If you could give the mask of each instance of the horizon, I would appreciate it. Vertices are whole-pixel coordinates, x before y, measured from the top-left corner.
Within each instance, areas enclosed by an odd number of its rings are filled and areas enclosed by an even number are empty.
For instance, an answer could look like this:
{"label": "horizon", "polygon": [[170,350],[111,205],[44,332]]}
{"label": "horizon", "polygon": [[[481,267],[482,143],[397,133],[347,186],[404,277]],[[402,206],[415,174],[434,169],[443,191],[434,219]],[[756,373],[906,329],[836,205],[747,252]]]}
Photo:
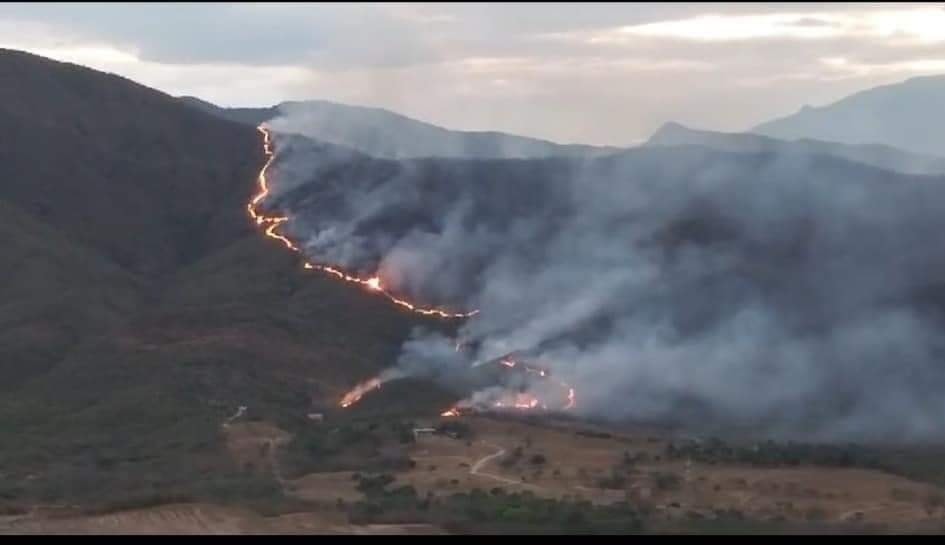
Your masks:
{"label": "horizon", "polygon": [[450,130],[502,132],[555,142],[627,147],[645,140],[665,122],[721,132],[744,132],[761,123],[795,113],[805,106],[820,107],[869,88],[945,73],[945,8],[939,4],[560,4],[552,11],[516,4],[308,4],[66,5],[8,4],[0,5],[2,46],[117,74],[174,96],[190,95],[223,107],[255,108],[290,101],[313,99],[383,109]]}
{"label": "horizon", "polygon": [[[189,99],[196,100],[215,107],[227,109],[277,109],[284,104],[320,102],[347,107],[368,109],[381,111],[438,128],[459,133],[496,133],[545,141],[559,145],[582,145],[606,148],[627,149],[645,144],[658,132],[668,126],[677,126],[688,130],[726,134],[754,134],[764,136],[749,129],[741,130],[722,130],[714,128],[695,126],[672,119],[668,119],[659,124],[650,134],[632,141],[622,146],[611,144],[594,144],[578,141],[559,141],[547,138],[486,128],[480,129],[463,129],[441,125],[434,122],[411,116],[385,107],[336,101],[318,98],[283,100],[268,104],[241,106],[230,106],[217,103],[200,96],[184,94],[176,95],[160,88],[153,87],[126,75],[105,71],[82,63],[59,59],[20,49],[0,47],[0,51],[5,50],[38,56],[42,58],[74,65],[108,74],[113,74],[177,99]],[[906,79],[855,91],[827,104],[816,106],[805,104],[796,111],[768,119],[762,122],[779,120],[809,108],[814,109],[826,107],[855,95],[880,88],[904,84],[915,80],[945,78],[945,73],[910,77]]]}
{"label": "horizon", "polygon": [[945,252],[939,251],[945,215],[945,6],[830,4],[381,4],[201,4],[0,4],[0,231],[6,244],[0,316],[0,534],[580,535],[945,533]]}

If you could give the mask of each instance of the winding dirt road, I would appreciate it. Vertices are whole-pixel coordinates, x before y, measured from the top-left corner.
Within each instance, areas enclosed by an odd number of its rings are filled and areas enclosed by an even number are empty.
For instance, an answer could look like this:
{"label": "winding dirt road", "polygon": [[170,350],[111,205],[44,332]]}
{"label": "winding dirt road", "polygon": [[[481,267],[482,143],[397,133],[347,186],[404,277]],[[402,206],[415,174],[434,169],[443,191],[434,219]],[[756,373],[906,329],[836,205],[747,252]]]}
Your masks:
{"label": "winding dirt road", "polygon": [[242,416],[248,408],[245,406],[239,406],[239,407],[235,414],[229,417],[224,421],[223,426],[224,428],[228,428],[231,423]]}
{"label": "winding dirt road", "polygon": [[506,449],[497,445],[483,441],[482,444],[496,448],[496,452],[485,456],[476,461],[470,468],[470,474],[498,481],[507,484],[536,489],[542,489],[543,487],[531,484],[489,473],[481,472],[482,468],[491,461],[502,456],[506,453]]}

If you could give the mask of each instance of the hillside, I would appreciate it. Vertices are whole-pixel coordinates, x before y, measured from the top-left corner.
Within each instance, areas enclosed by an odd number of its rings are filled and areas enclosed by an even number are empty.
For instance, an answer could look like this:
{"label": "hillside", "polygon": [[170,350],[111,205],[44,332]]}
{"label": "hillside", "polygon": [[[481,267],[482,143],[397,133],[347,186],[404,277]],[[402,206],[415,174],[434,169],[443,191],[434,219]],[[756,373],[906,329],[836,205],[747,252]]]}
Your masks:
{"label": "hillside", "polygon": [[870,144],[850,145],[804,138],[792,141],[788,141],[750,133],[727,133],[692,129],[676,123],[666,123],[643,145],[647,147],[666,146],[702,146],[722,151],[748,153],[823,154],[881,168],[911,174],[938,174],[945,173],[945,158],[907,152],[886,145]]}
{"label": "hillside", "polygon": [[[613,358],[583,358],[576,387],[582,413],[617,419],[636,415],[632,400],[656,397],[652,417],[681,422],[701,431],[741,429],[768,436],[787,436],[793,439],[908,441],[942,437],[940,419],[887,400],[882,412],[876,399],[879,388],[892,387],[916,403],[933,404],[938,395],[927,386],[945,381],[945,371],[938,365],[936,336],[945,318],[945,253],[934,250],[944,216],[945,176],[910,175],[801,149],[735,153],[698,146],[652,146],[590,160],[555,158],[523,161],[426,158],[398,161],[366,157],[346,162],[324,175],[296,166],[285,171],[311,173],[275,199],[291,218],[287,232],[353,234],[319,244],[318,254],[369,272],[394,260],[405,245],[411,252],[387,281],[396,290],[433,303],[482,310],[468,329],[481,333],[483,344],[513,338],[517,349],[555,354],[555,347],[577,347],[575,358],[607,351]],[[671,381],[639,371],[622,357],[644,350],[625,339],[658,337],[664,324],[673,333],[663,350],[672,353],[659,368],[682,375],[698,360],[706,381]],[[913,319],[896,340],[860,341],[903,316]],[[602,278],[633,276],[640,269],[653,270],[652,283],[628,281],[601,288]],[[307,165],[330,165],[333,152],[292,155]],[[760,337],[741,334],[746,314],[765,324]],[[885,355],[892,345],[922,347],[913,359]],[[533,337],[506,333],[538,329],[551,313],[556,327]],[[432,339],[416,352],[416,360],[449,347]],[[767,380],[772,373],[792,376],[801,367],[805,376],[792,383]],[[596,305],[581,297],[583,285],[602,290]],[[721,355],[714,363],[700,358],[716,349]],[[748,350],[731,352],[732,343],[753,345]],[[580,303],[582,312],[554,312]],[[659,351],[643,361],[662,361]]]}
{"label": "hillside", "polygon": [[901,83],[878,87],[860,92],[823,107],[804,106],[798,113],[757,125],[750,132],[783,139],[810,138],[850,144],[881,144],[917,153],[945,156],[945,91],[945,76],[915,77]]}
{"label": "hillside", "polygon": [[254,131],[183,108],[171,97],[119,77],[12,51],[3,51],[0,57],[0,175],[6,181],[0,188],[0,197],[101,252],[104,256],[131,271],[144,274],[163,274],[252,232],[238,209],[253,189],[244,182],[252,179],[262,157]]}
{"label": "hillside", "polygon": [[0,200],[0,237],[5,241],[0,278],[0,391],[8,394],[34,376],[42,375],[84,337],[97,334],[117,325],[139,303],[142,284],[136,277],[92,251],[77,244],[55,229],[39,222],[17,209]]}
{"label": "hillside", "polygon": [[253,108],[224,108],[190,95],[177,98],[183,103],[220,118],[225,119],[244,124],[255,126],[279,116],[279,105],[269,107]]}
{"label": "hillside", "polygon": [[[941,345],[922,345],[906,334],[890,351],[879,345],[886,330],[901,334],[911,322],[888,321],[852,331],[834,354],[805,343],[856,318],[893,308],[939,330],[945,321],[945,261],[936,250],[945,177],[905,174],[840,157],[845,149],[741,137],[698,136],[700,145],[679,145],[664,132],[654,145],[591,158],[511,138],[519,152],[543,155],[541,159],[502,160],[504,136],[481,138],[386,117],[391,132],[372,142],[370,115],[331,143],[277,133],[275,141],[296,151],[273,164],[273,177],[301,175],[266,204],[292,215],[285,232],[305,233],[328,222],[343,223],[352,203],[367,204],[369,213],[356,218],[357,235],[388,244],[420,227],[432,236],[444,228],[443,212],[461,204],[463,234],[502,234],[477,245],[449,239],[437,257],[456,257],[457,274],[404,286],[438,302],[479,288],[490,260],[504,254],[511,271],[528,275],[499,291],[492,304],[517,305],[516,296],[543,288],[555,321],[574,312],[551,295],[600,282],[585,269],[568,270],[549,284],[540,283],[549,236],[580,234],[557,245],[570,261],[582,251],[622,274],[642,268],[629,255],[660,266],[659,287],[603,284],[605,308],[587,307],[574,322],[556,324],[556,341],[591,348],[605,336],[628,338],[621,322],[647,334],[650,323],[664,324],[698,355],[627,362],[581,378],[620,396],[582,395],[572,419],[479,416],[451,421],[458,436],[415,439],[414,426],[426,426],[455,395],[419,377],[391,382],[348,412],[335,408],[341,393],[396,361],[403,342],[416,326],[453,333],[456,323],[429,320],[302,266],[301,260],[252,226],[244,209],[265,159],[252,110],[214,114],[123,78],[14,51],[0,51],[0,234],[5,242],[0,302],[0,529],[69,521],[69,517],[33,517],[35,507],[71,510],[116,528],[124,515],[167,529],[192,509],[201,520],[233,507],[294,515],[268,519],[310,531],[324,513],[363,522],[448,521],[461,531],[546,531],[568,523],[583,531],[639,531],[644,515],[666,527],[696,525],[735,505],[762,520],[795,501],[804,511],[787,513],[795,523],[817,506],[841,523],[858,511],[926,513],[945,514],[937,491],[889,474],[943,483],[938,451],[922,450],[923,458],[891,453],[892,467],[845,447],[827,451],[830,464],[864,471],[837,485],[835,468],[798,445],[730,448],[717,440],[679,451],[657,431],[637,427],[634,410],[653,402],[642,418],[672,416],[702,433],[771,433],[787,421],[807,433],[832,416],[877,408],[876,425],[937,430],[942,421],[931,409],[929,421],[902,419],[898,401],[936,408],[944,371],[924,358],[941,354]],[[777,351],[743,349],[740,354],[698,343],[729,315],[755,317],[748,302],[763,300],[794,336],[791,357],[779,361]],[[654,371],[627,383],[623,364],[662,369],[675,365],[679,382],[652,382]],[[732,343],[780,341],[742,321]],[[627,437],[583,430],[585,416],[607,419],[608,429],[635,428]],[[483,312],[483,318],[526,322],[524,306]],[[369,157],[331,144],[373,149],[382,157]],[[447,157],[394,159],[413,150]],[[593,213],[573,222],[578,205],[593,205]],[[796,484],[817,489],[800,503]],[[155,505],[171,514],[155,520],[146,509]],[[796,357],[815,363],[798,371],[789,366]],[[413,142],[392,128],[432,138]],[[741,513],[719,526],[748,524]],[[723,256],[700,269],[698,256]],[[349,199],[350,191],[387,200]]]}
{"label": "hillside", "polygon": [[3,286],[0,290],[0,459],[0,504],[77,503],[90,506],[160,497],[212,497],[234,501],[278,495],[270,478],[243,474],[225,454],[219,424],[240,405],[247,405],[254,416],[296,427],[313,404],[331,407],[347,388],[388,364],[416,320],[381,300],[318,275],[304,275],[296,258],[257,233],[244,212],[264,156],[255,128],[203,114],[169,96],[119,77],[19,52],[0,50],[0,221],[0,233],[5,241]]}
{"label": "hillside", "polygon": [[273,127],[276,131],[297,133],[321,141],[352,148],[372,156],[386,158],[406,158],[431,156],[457,158],[535,158],[553,156],[590,157],[616,152],[619,148],[558,144],[542,140],[496,132],[456,131],[443,128],[382,109],[347,105],[317,100],[298,102],[285,102],[269,108],[222,108],[194,97],[180,97],[181,101],[191,106],[222,118],[255,126],[283,115],[291,116],[291,121],[281,120],[274,122]]}

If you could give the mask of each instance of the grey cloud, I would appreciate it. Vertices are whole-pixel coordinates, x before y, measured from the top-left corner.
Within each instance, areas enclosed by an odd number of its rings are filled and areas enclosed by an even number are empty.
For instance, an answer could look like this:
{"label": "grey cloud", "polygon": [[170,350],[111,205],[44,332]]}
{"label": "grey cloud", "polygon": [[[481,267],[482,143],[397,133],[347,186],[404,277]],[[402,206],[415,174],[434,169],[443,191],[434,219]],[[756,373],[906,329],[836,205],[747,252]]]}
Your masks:
{"label": "grey cloud", "polygon": [[[572,4],[547,8],[530,4],[255,4],[122,5],[118,4],[2,4],[0,14],[5,21],[30,21],[48,24],[65,46],[94,42],[138,51],[143,60],[161,63],[163,85],[176,85],[166,69],[194,63],[228,65],[227,71],[204,76],[189,71],[171,91],[210,89],[208,98],[229,105],[253,105],[246,91],[268,85],[252,95],[298,99],[320,98],[388,108],[446,127],[468,130],[499,130],[568,143],[627,145],[645,138],[667,119],[719,130],[738,130],[794,112],[804,104],[823,104],[851,92],[916,75],[916,69],[903,61],[941,58],[938,44],[900,44],[888,40],[851,37],[820,40],[761,39],[737,43],[693,41],[637,37],[622,45],[585,42],[572,36],[612,30],[621,26],[687,18],[704,14],[859,12],[892,8],[890,4]],[[299,66],[301,75],[278,81],[262,81],[264,66]],[[844,57],[861,67],[856,72],[822,64],[824,57]],[[469,67],[477,58],[500,61],[488,69]],[[896,10],[916,7],[898,4]]]}

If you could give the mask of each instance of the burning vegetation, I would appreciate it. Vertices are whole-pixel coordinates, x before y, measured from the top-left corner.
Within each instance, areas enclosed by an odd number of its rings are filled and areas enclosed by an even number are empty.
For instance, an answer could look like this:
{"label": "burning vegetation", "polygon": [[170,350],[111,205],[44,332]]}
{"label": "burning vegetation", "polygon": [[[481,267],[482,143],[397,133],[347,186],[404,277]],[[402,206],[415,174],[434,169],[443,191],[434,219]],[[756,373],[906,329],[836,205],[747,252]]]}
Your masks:
{"label": "burning vegetation", "polygon": [[[507,410],[530,411],[569,410],[575,406],[575,393],[573,387],[556,377],[552,377],[549,370],[520,360],[512,353],[496,360],[500,368],[525,374],[526,380],[516,388],[503,388],[484,403],[472,398],[464,400],[443,412],[441,416],[459,416],[463,414],[485,410]],[[267,215],[259,209],[271,192],[267,174],[275,158],[271,132],[261,125],[256,128],[263,136],[263,147],[267,160],[258,176],[258,191],[247,205],[248,214],[257,226],[265,227],[263,231],[266,236],[278,241],[291,251],[302,254],[300,247],[279,230],[289,220],[288,216]],[[390,301],[414,313],[447,319],[466,318],[477,315],[478,310],[467,312],[452,312],[438,308],[425,308],[398,297],[387,291],[381,278],[376,275],[366,278],[361,278],[329,265],[316,264],[306,261],[303,265],[304,269],[321,271],[346,282],[359,285],[371,292],[382,294]],[[396,373],[386,373],[370,379],[357,385],[343,396],[339,404],[343,408],[347,408],[359,402],[367,393],[379,389],[386,382],[403,376]],[[530,392],[528,386],[536,380],[553,384],[561,393],[562,403],[551,402],[551,397]],[[461,349],[463,343],[456,343],[457,352]]]}
{"label": "burning vegetation", "polygon": [[[275,158],[271,134],[267,128],[261,125],[256,127],[263,136],[264,153],[268,158],[258,176],[258,191],[247,205],[248,214],[257,226],[265,226],[264,235],[278,241],[294,252],[301,254],[302,250],[290,239],[279,231],[280,227],[289,220],[289,216],[269,216],[259,210],[260,206],[271,193],[267,173]],[[396,296],[386,289],[378,275],[364,278],[349,274],[338,268],[327,265],[316,264],[306,261],[303,267],[308,270],[318,270],[350,283],[361,285],[370,291],[381,294],[394,303],[414,313],[448,319],[468,318],[477,314],[478,310],[467,312],[452,312],[438,308],[426,308]]]}
{"label": "burning vegetation", "polygon": [[[552,375],[549,369],[527,362],[512,355],[507,355],[485,364],[485,368],[499,371],[500,375],[497,379],[501,384],[465,399],[441,413],[441,417],[456,417],[477,412],[496,411],[518,411],[539,412],[566,411],[574,408],[576,401],[575,389],[564,381]],[[343,396],[339,404],[343,408],[347,408],[357,403],[369,392],[379,389],[385,383],[402,375],[387,374],[387,376],[381,375],[360,383]]]}

